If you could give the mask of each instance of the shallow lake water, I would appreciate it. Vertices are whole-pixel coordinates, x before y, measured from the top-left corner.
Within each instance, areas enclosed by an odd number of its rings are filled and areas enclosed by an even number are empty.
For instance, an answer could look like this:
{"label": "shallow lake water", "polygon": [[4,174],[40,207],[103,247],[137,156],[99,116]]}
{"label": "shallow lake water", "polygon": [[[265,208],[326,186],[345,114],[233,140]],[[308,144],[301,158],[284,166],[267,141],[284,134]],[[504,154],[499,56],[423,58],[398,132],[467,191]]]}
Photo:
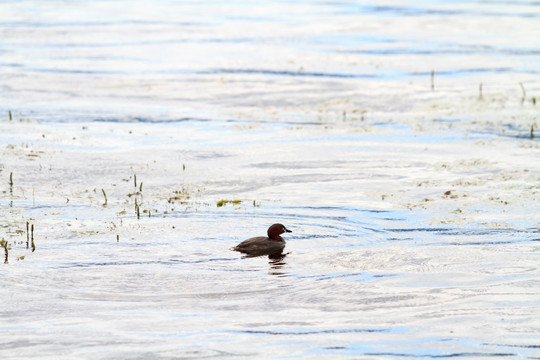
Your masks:
{"label": "shallow lake water", "polygon": [[[0,237],[5,240],[6,264],[0,264],[0,359],[346,358],[367,359],[499,358],[540,360],[540,145],[538,138],[540,40],[537,36],[540,4],[523,1],[456,2],[418,1],[405,5],[399,2],[275,1],[254,2],[179,1],[3,2],[0,7],[0,171]],[[246,257],[229,249],[248,237],[264,235],[268,226],[277,221],[289,227],[284,258]]]}

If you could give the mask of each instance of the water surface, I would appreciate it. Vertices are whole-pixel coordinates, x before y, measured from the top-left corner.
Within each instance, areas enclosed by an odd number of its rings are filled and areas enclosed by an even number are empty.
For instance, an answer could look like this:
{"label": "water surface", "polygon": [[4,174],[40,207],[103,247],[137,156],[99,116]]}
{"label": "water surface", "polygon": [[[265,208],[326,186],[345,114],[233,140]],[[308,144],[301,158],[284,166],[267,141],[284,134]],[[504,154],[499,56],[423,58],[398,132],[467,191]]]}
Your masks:
{"label": "water surface", "polygon": [[[1,267],[0,357],[10,359],[356,358],[363,359],[503,358],[540,359],[539,205],[540,157],[537,137],[530,139],[530,128],[538,125],[539,74],[538,3],[523,1],[392,2],[301,1],[273,2],[126,1],[8,1],[0,4],[0,152],[0,236],[9,242],[9,261]],[[276,260],[265,257],[245,258],[229,249],[247,237],[264,235],[269,224],[280,221],[293,231],[287,238],[286,257]],[[218,205],[220,200],[240,200],[239,204]],[[26,223],[35,228],[33,238],[26,232]]]}

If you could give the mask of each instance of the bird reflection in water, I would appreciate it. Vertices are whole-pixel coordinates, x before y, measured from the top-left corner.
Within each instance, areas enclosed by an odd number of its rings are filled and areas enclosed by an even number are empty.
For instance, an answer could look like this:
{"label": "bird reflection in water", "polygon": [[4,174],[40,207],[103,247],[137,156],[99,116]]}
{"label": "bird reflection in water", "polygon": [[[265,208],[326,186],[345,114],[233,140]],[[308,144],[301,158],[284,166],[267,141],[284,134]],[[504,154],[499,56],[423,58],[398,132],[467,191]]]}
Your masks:
{"label": "bird reflection in water", "polygon": [[281,253],[272,254],[268,256],[269,260],[270,269],[269,270],[269,274],[272,275],[281,276],[285,276],[286,272],[282,269],[286,264],[285,260],[284,262],[285,257],[290,253],[285,253],[279,252]]}

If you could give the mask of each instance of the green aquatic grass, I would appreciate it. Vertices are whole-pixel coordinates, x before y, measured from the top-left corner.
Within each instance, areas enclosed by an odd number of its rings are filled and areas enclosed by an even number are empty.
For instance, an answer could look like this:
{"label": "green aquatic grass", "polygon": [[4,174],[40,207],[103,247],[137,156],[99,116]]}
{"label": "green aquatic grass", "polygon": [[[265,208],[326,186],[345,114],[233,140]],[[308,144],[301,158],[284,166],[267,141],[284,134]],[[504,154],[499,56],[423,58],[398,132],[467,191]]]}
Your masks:
{"label": "green aquatic grass", "polygon": [[104,200],[103,206],[107,206],[108,202],[107,196],[105,190],[102,188],[101,190],[103,194],[104,198],[105,202]]}
{"label": "green aquatic grass", "polygon": [[221,207],[229,203],[234,205],[238,205],[241,204],[242,200],[224,200],[226,199],[217,201],[217,207]]}
{"label": "green aquatic grass", "polygon": [[5,259],[4,263],[6,264],[8,263],[9,251],[9,245],[7,241],[6,241],[3,237],[1,241],[0,239],[0,245],[3,249],[4,247],[5,255]]}
{"label": "green aquatic grass", "polygon": [[32,252],[34,252],[36,248],[35,246],[34,239],[34,224],[31,224],[31,246]]}
{"label": "green aquatic grass", "polygon": [[478,100],[483,100],[483,85],[481,82],[479,85],[479,93]]}
{"label": "green aquatic grass", "polygon": [[[0,245],[4,250],[4,263],[8,265],[9,259],[9,252],[13,246],[22,245],[24,246],[24,241],[22,240],[18,241],[14,240],[9,241],[3,238],[0,241]],[[26,249],[30,249],[33,253],[36,249],[34,238],[34,224],[32,224],[28,221],[26,221]],[[19,235],[24,235],[24,229],[18,229],[14,232]],[[17,257],[16,258],[17,261],[23,260],[25,258],[25,254]]]}

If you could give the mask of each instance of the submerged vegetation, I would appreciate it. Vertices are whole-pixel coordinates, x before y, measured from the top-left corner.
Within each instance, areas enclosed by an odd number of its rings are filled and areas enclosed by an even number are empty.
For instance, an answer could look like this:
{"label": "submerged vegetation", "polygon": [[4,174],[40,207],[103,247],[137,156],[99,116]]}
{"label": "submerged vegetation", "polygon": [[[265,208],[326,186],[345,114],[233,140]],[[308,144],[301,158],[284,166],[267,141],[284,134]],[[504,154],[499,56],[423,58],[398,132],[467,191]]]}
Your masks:
{"label": "submerged vegetation", "polygon": [[178,202],[183,204],[187,204],[187,199],[188,201],[191,197],[191,196],[190,192],[185,188],[183,187],[179,190],[174,190],[172,195],[168,199],[168,203],[173,203]]}

